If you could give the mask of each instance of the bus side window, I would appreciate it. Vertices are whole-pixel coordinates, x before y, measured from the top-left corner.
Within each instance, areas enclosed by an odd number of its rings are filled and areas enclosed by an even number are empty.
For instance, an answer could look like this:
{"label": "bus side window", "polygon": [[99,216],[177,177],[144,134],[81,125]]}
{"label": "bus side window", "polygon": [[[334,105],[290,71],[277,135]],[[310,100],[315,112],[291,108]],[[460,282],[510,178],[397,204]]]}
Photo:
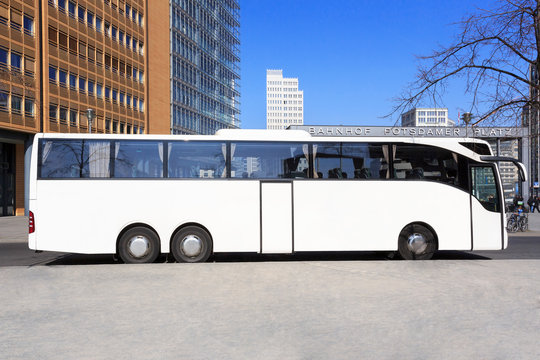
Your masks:
{"label": "bus side window", "polygon": [[417,180],[422,179],[441,182],[459,187],[468,191],[467,171],[463,170],[467,163],[465,159],[461,156],[448,150],[426,145],[404,144],[397,144],[393,163],[395,174],[395,178]]}
{"label": "bus side window", "polygon": [[388,167],[383,149],[387,145],[371,143],[356,143],[319,143],[313,145],[314,166],[316,175],[315,178],[344,179],[386,179]]}
{"label": "bus side window", "polygon": [[226,175],[226,144],[221,142],[207,141],[176,141],[169,142],[168,151],[168,178],[224,178]]}
{"label": "bus side window", "polygon": [[267,179],[298,178],[304,178],[308,176],[309,170],[308,158],[309,154],[309,148],[307,144],[298,143],[276,142],[240,142],[231,144],[231,177],[236,178]]}
{"label": "bus side window", "polygon": [[124,140],[120,141],[116,141],[115,148],[114,177],[119,178],[158,178],[163,177],[163,142],[157,141],[143,141]]}

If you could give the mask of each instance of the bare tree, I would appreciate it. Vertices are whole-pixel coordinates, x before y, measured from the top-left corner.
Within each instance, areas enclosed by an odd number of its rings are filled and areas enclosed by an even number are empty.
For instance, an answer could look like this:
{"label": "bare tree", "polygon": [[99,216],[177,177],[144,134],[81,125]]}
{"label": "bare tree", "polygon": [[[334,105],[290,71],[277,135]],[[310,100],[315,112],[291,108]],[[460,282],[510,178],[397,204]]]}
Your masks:
{"label": "bare tree", "polygon": [[444,104],[443,98],[450,82],[456,78],[464,79],[465,93],[470,95],[470,108],[464,110],[476,114],[470,123],[475,126],[481,122],[502,125],[516,125],[520,120],[523,109],[538,109],[538,76],[540,68],[540,60],[538,52],[538,46],[540,42],[540,0],[497,0],[491,9],[478,9],[477,13],[469,16],[459,23],[460,32],[451,46],[440,48],[428,56],[421,56],[416,80],[409,85],[393,110],[393,114],[401,113],[425,101],[429,101],[433,105]]}

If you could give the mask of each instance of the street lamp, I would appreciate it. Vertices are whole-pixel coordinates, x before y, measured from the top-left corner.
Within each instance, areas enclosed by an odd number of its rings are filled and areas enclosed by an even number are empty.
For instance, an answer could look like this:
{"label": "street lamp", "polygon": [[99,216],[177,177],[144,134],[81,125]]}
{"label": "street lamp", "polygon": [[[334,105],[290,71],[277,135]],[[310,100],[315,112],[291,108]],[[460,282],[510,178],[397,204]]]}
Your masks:
{"label": "street lamp", "polygon": [[87,109],[87,113],[88,125],[89,133],[93,132],[92,131],[92,124],[95,117],[95,113],[94,109],[89,109],[91,108]]}

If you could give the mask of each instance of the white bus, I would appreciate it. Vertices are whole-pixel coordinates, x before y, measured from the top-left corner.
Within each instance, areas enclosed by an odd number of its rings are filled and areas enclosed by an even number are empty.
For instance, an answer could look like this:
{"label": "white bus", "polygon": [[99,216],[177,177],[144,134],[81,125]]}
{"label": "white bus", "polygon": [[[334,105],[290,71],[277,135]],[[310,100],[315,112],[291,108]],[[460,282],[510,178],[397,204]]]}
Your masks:
{"label": "white bus", "polygon": [[514,161],[525,179],[524,166],[513,159],[494,157],[486,141],[462,138],[388,138],[314,137],[302,130],[221,130],[214,136],[190,135],[132,135],[36,134],[32,151],[29,196],[30,224],[29,249],[90,254],[116,254],[126,263],[153,263],[159,255],[171,253],[177,262],[204,262],[214,253],[246,252],[275,254],[316,251],[383,251],[396,252],[406,259],[430,259],[436,250],[490,250],[507,248],[507,238],[501,182],[495,161]]}

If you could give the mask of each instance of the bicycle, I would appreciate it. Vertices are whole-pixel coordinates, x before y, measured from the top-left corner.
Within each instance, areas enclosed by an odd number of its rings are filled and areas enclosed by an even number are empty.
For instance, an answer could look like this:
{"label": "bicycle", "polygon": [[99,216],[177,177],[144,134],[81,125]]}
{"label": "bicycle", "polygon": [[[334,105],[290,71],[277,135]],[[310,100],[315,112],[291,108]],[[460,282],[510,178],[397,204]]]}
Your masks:
{"label": "bicycle", "polygon": [[512,232],[513,233],[518,231],[522,231],[523,232],[528,230],[528,217],[526,213],[519,212],[517,213],[512,213],[509,218],[508,218],[506,227],[508,232]]}
{"label": "bicycle", "polygon": [[519,228],[518,221],[517,217],[515,213],[512,213],[508,219],[507,222],[507,226],[506,224],[507,231],[512,233],[517,232]]}
{"label": "bicycle", "polygon": [[523,232],[528,230],[528,215],[525,213],[523,213],[519,215],[518,220],[518,224],[519,230]]}

